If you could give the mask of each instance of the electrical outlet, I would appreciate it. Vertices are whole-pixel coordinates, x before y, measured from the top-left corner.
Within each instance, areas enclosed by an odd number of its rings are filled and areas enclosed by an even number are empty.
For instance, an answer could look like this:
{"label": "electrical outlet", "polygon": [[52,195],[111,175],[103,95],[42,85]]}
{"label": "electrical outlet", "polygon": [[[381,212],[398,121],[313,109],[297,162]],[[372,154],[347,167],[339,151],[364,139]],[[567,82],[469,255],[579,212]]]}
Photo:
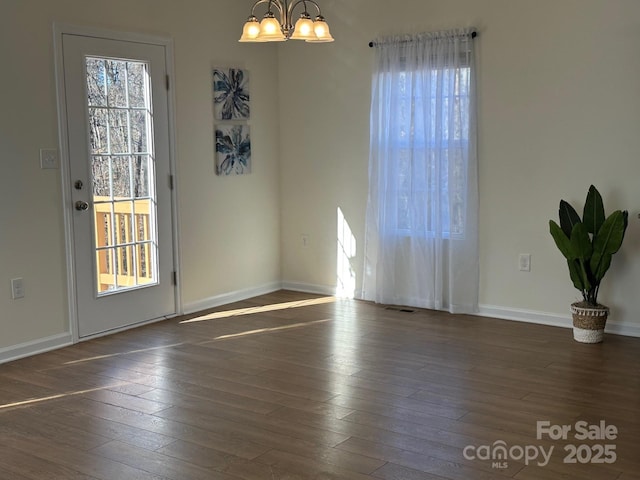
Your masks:
{"label": "electrical outlet", "polygon": [[41,169],[55,169],[59,168],[58,153],[56,149],[40,149],[40,163]]}
{"label": "electrical outlet", "polygon": [[11,279],[11,289],[12,299],[17,299],[24,298],[25,294],[24,290],[23,279],[21,278],[13,278],[15,279]]}
{"label": "electrical outlet", "polygon": [[519,270],[521,271],[530,272],[531,270],[531,254],[520,254],[519,257]]}

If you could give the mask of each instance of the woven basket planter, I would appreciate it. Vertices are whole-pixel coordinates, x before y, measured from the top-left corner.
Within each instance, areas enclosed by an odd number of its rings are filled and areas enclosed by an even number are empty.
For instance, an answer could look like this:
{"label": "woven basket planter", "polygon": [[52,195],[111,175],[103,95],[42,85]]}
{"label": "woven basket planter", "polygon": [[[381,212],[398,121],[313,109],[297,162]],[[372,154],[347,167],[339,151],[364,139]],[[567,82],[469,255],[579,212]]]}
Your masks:
{"label": "woven basket planter", "polygon": [[595,307],[582,302],[578,302],[571,305],[571,310],[573,321],[573,328],[574,340],[583,343],[599,343],[603,341],[605,324],[609,313],[609,308],[603,305],[599,305]]}

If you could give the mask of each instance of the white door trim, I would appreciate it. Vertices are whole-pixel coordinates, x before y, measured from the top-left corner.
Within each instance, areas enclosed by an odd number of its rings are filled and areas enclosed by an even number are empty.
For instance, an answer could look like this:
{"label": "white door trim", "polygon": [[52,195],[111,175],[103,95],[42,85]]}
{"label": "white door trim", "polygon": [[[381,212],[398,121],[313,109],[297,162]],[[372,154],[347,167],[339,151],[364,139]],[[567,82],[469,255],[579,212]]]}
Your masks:
{"label": "white door trim", "polygon": [[[76,281],[74,275],[75,269],[71,191],[70,162],[68,138],[65,85],[62,43],[62,37],[66,34],[156,45],[165,47],[165,61],[170,83],[168,93],[169,155],[170,170],[174,180],[171,193],[172,231],[174,250],[174,269],[177,273],[177,284],[175,290],[175,303],[178,315],[183,313],[181,282],[181,261],[179,241],[178,193],[176,163],[175,106],[175,95],[172,83],[174,77],[173,40],[169,37],[102,29],[84,26],[78,26],[54,22],[53,27],[54,62],[55,70],[60,167],[61,173],[66,262],[66,272],[69,322],[68,327],[74,344],[79,342]],[[93,337],[85,337],[84,340]]]}

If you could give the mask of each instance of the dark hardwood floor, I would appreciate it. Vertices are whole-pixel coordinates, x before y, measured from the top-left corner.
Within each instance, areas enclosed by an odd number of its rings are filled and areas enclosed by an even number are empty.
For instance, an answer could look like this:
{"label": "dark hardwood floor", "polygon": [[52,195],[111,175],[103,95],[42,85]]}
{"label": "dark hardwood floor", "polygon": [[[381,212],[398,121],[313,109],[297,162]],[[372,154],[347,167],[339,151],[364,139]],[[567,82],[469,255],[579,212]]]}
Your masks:
{"label": "dark hardwood floor", "polygon": [[[37,479],[93,480],[194,479],[353,479],[422,480],[551,479],[640,480],[640,339],[608,335],[600,345],[582,345],[572,341],[571,330],[420,310],[406,312],[358,301],[283,291],[220,308],[206,315],[184,317],[146,326],[0,366],[0,479]],[[575,438],[577,421],[599,426],[604,420],[609,439],[585,440]],[[536,438],[538,421],[571,426],[566,439]],[[548,464],[544,464],[541,449],[552,450]],[[488,459],[503,446],[507,457]]]}

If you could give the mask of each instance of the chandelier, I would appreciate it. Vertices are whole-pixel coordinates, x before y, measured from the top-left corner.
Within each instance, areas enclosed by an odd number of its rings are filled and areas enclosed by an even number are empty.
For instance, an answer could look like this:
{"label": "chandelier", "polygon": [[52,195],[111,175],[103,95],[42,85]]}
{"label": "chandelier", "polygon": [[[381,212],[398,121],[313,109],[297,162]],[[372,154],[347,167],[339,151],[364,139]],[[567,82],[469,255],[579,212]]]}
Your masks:
{"label": "chandelier", "polygon": [[[333,42],[334,38],[330,34],[329,28],[324,18],[321,14],[319,5],[313,0],[297,0],[290,3],[286,0],[257,0],[253,6],[249,17],[244,26],[240,42],[260,42],[285,41],[289,39],[298,40],[304,40],[311,43]],[[258,5],[268,3],[267,11],[260,23],[255,15],[255,10]],[[294,27],[293,20],[293,10],[302,5],[303,10]],[[308,4],[313,5],[317,11],[317,15],[313,21],[307,10]]]}

